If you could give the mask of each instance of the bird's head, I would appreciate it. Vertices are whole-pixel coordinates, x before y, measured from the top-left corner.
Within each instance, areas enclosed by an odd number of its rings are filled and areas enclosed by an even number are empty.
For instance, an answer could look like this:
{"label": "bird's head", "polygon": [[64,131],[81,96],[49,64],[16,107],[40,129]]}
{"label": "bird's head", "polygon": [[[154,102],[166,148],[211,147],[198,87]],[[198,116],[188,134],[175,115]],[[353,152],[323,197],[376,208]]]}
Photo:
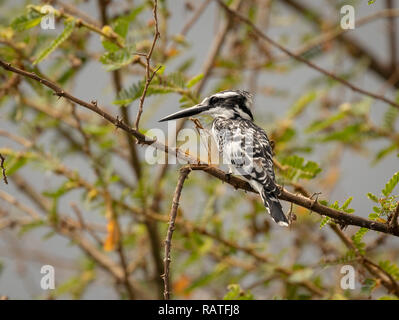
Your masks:
{"label": "bird's head", "polygon": [[172,120],[203,114],[212,116],[213,118],[236,119],[242,118],[248,120],[253,120],[253,116],[250,110],[252,102],[252,95],[246,91],[238,90],[228,90],[226,91],[222,91],[205,98],[202,102],[196,105],[174,113],[159,120],[161,122]]}

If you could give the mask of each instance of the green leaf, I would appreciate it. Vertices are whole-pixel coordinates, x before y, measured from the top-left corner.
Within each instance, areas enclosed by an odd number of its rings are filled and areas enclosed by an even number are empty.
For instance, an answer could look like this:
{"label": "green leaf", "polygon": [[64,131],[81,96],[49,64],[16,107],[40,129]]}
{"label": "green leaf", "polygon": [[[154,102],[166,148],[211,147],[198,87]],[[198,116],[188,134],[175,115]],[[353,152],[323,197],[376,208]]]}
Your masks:
{"label": "green leaf", "polygon": [[127,65],[132,63],[137,57],[137,55],[133,52],[131,48],[124,48],[113,51],[112,51],[104,53],[100,58],[100,62],[105,65],[105,69],[108,71],[113,71],[121,68]]}
{"label": "green leaf", "polygon": [[51,44],[40,53],[33,63],[35,65],[42,61],[43,60],[47,57],[60,46],[63,42],[67,40],[72,33],[75,27],[75,20],[73,19],[69,19],[65,21],[64,28],[63,32],[55,39],[51,42]]}
{"label": "green leaf", "polygon": [[395,143],[392,144],[379,150],[376,155],[373,161],[373,164],[375,164],[381,160],[388,155],[392,153],[396,150],[398,149],[398,145]]}
{"label": "green leaf", "polygon": [[24,156],[19,156],[15,157],[9,158],[11,160],[7,163],[6,161],[6,175],[9,176],[13,175],[16,172],[21,168],[28,162],[28,158]]}
{"label": "green leaf", "polygon": [[20,236],[34,229],[45,225],[45,221],[43,220],[36,220],[32,222],[27,224],[22,225],[20,229],[19,234]]}
{"label": "green leaf", "polygon": [[[162,83],[155,77],[148,87],[147,96],[159,94],[163,94],[175,92],[181,94],[185,88],[185,80],[182,74],[177,72],[178,73],[172,73],[164,77]],[[116,99],[113,103],[119,105],[126,105],[140,98],[144,89],[145,83],[144,81],[140,81],[137,83],[132,85],[130,88],[121,90]]]}
{"label": "green leaf", "polygon": [[380,300],[399,300],[399,298],[395,296],[383,296],[378,299]]}
{"label": "green leaf", "polygon": [[220,263],[215,267],[213,271],[207,274],[201,276],[192,283],[192,284],[184,291],[188,293],[197,288],[203,287],[212,281],[216,279],[220,278],[220,276],[228,270],[228,268],[226,264]]}
{"label": "green leaf", "polygon": [[379,218],[379,214],[377,213],[370,213],[368,217],[370,218],[368,219],[375,220]]}
{"label": "green leaf", "polygon": [[239,284],[230,284],[228,287],[228,292],[223,298],[223,300],[254,300],[254,297],[250,291],[245,292],[245,291],[242,290]]}
{"label": "green leaf", "polygon": [[292,105],[288,111],[287,116],[287,117],[292,118],[296,117],[301,114],[310,103],[314,101],[317,96],[317,92],[315,91],[311,91],[304,94]]}
{"label": "green leaf", "polygon": [[124,39],[126,38],[129,28],[129,22],[127,19],[121,18],[117,18],[113,24],[112,29],[119,35]]}
{"label": "green leaf", "polygon": [[399,280],[399,268],[395,263],[391,262],[388,260],[384,260],[379,262],[379,266],[385,271],[392,276],[395,280]]}
{"label": "green leaf", "polygon": [[339,141],[347,143],[354,141],[359,142],[360,138],[359,136],[362,132],[363,128],[363,124],[361,123],[357,123],[348,126],[341,130],[333,132],[323,136],[319,138],[323,142],[335,141]]}
{"label": "green leaf", "polygon": [[378,214],[382,213],[381,212],[381,209],[379,207],[375,206],[373,206],[373,211]]}
{"label": "green leaf", "polygon": [[364,236],[369,230],[370,229],[364,228],[360,228],[356,233],[356,234],[352,236],[352,239],[355,246],[359,251],[360,253],[364,254],[365,250],[365,244],[362,240]]}
{"label": "green leaf", "polygon": [[11,22],[11,26],[14,30],[19,31],[23,31],[34,27],[40,23],[42,18],[41,14],[33,10],[29,10],[27,13],[21,16],[16,18]]}
{"label": "green leaf", "polygon": [[321,170],[317,163],[312,161],[305,161],[305,159],[296,155],[292,155],[285,158],[281,160],[282,165],[289,167],[282,172],[283,176],[288,179],[292,181],[296,181],[301,178],[306,179],[313,179]]}
{"label": "green leaf", "polygon": [[119,19],[123,19],[130,23],[131,22],[135,21],[137,16],[146,8],[146,3],[144,2],[143,4],[139,5],[136,4],[134,8],[126,15],[119,18]]}
{"label": "green leaf", "polygon": [[[128,89],[123,89],[118,95],[118,99],[114,100],[113,103],[119,105],[127,105],[132,102],[140,98],[144,89],[144,81],[139,81],[138,83],[134,84]],[[147,97],[152,95],[169,93],[174,91],[173,88],[165,86],[159,85],[150,84],[147,91],[146,95]]]}
{"label": "green leaf", "polygon": [[398,170],[387,183],[385,187],[382,191],[383,195],[387,197],[388,196],[390,195],[396,186],[399,182],[399,172]]}
{"label": "green leaf", "polygon": [[102,44],[104,48],[107,52],[115,52],[121,49],[119,46],[112,42],[108,40],[104,39],[102,40]]}
{"label": "green leaf", "polygon": [[331,218],[327,216],[323,218],[320,224],[320,229],[321,229],[331,221]]}
{"label": "green leaf", "polygon": [[329,127],[336,122],[344,118],[347,113],[345,110],[344,112],[340,112],[322,121],[318,120],[313,122],[310,126],[308,126],[305,130],[306,133],[312,133],[320,131],[325,129]]}
{"label": "green leaf", "polygon": [[394,129],[395,123],[399,115],[399,109],[391,106],[389,106],[387,111],[385,112],[383,120],[383,126],[388,129]]}
{"label": "green leaf", "polygon": [[344,203],[341,208],[344,210],[346,210],[350,203],[352,202],[353,198],[354,197],[349,197]]}
{"label": "green leaf", "polygon": [[367,294],[371,294],[371,293],[376,286],[377,282],[373,279],[368,278],[367,280],[366,278],[361,289],[362,292]]}
{"label": "green leaf", "polygon": [[295,271],[288,277],[288,281],[292,283],[299,283],[310,279],[313,274],[313,270],[309,268],[306,268]]}
{"label": "green leaf", "polygon": [[55,190],[43,191],[42,194],[47,197],[51,198],[56,199],[64,195],[70,191],[78,186],[79,185],[75,182],[68,180],[61,184],[61,186],[57,189]]}
{"label": "green leaf", "polygon": [[369,192],[368,194],[367,192],[367,197],[371,200],[377,203],[379,203],[379,201],[378,197],[373,194]]}
{"label": "green leaf", "polygon": [[191,88],[192,87],[200,81],[204,76],[202,73],[200,74],[199,74],[190,79],[187,83],[187,88]]}

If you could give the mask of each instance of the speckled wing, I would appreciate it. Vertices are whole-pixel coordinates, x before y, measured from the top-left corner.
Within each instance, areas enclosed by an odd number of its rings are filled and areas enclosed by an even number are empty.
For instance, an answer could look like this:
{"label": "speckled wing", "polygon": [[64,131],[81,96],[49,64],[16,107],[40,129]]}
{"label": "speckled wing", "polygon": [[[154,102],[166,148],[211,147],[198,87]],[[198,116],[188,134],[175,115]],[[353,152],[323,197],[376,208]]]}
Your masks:
{"label": "speckled wing", "polygon": [[224,162],[228,164],[231,169],[232,173],[242,176],[258,191],[262,198],[265,206],[275,221],[281,225],[288,226],[288,222],[283,212],[277,196],[279,191],[275,183],[275,178],[272,149],[268,138],[264,130],[257,126],[252,121],[241,119],[215,119],[212,129],[213,133],[218,145],[219,150],[223,155]]}
{"label": "speckled wing", "polygon": [[226,162],[233,167],[233,173],[241,175],[251,181],[256,181],[270,191],[275,191],[275,177],[272,158],[272,151],[270,143],[266,134],[261,128],[257,126],[251,121],[240,119],[236,120],[228,119],[220,119],[215,121],[213,128],[215,139],[217,141],[219,150],[223,155]]}

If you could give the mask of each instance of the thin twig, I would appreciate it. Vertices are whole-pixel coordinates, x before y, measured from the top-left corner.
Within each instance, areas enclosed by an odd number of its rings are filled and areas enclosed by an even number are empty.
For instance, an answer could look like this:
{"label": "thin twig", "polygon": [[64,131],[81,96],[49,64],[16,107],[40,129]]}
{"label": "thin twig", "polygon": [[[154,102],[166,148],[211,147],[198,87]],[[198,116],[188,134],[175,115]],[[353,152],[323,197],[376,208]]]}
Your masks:
{"label": "thin twig", "polygon": [[395,211],[391,218],[390,222],[390,226],[392,229],[393,230],[399,230],[399,201],[396,207]]}
{"label": "thin twig", "polygon": [[[78,98],[65,91],[52,81],[42,78],[35,74],[12,66],[0,59],[0,66],[7,70],[14,72],[39,82],[53,90],[56,95],[66,98],[98,114],[111,123],[136,137],[139,142],[144,145],[150,145],[157,150],[172,154],[181,160],[193,165],[193,170],[201,170],[231,185],[237,189],[241,189],[252,192],[256,192],[247,182],[237,177],[230,177],[223,171],[214,167],[210,167],[203,163],[198,159],[184,152],[178,148],[174,148],[152,139],[129,126],[117,118],[109,114],[97,105],[96,100],[89,103]],[[312,199],[300,195],[296,195],[282,188],[279,197],[281,199],[311,210],[321,215],[329,217],[345,225],[354,225],[394,235],[399,237],[399,230],[393,230],[386,224],[364,218],[325,206],[319,203],[315,203]]]}
{"label": "thin twig", "polygon": [[[343,44],[347,51],[353,58],[358,59],[366,57],[369,62],[368,68],[384,79],[389,79],[392,73],[392,69],[390,65],[382,63],[368,48],[363,45],[356,39],[352,37],[347,34],[343,34],[336,39],[342,44]],[[323,28],[327,23],[325,18],[322,13],[317,11],[313,8],[310,7],[303,4],[303,1],[287,0],[282,0],[282,2],[286,4],[307,18],[305,20],[315,24],[321,31]],[[399,81],[394,84],[396,88],[399,88]]]}
{"label": "thin twig", "polygon": [[162,275],[164,282],[164,299],[169,301],[171,292],[170,287],[170,265],[171,259],[170,255],[171,247],[171,243],[177,215],[177,210],[179,205],[179,201],[181,194],[184,182],[188,175],[190,171],[190,167],[183,167],[180,171],[178,182],[176,187],[173,199],[168,228],[167,234],[165,242],[165,247],[164,270],[164,274]]}
{"label": "thin twig", "polygon": [[228,13],[236,17],[251,28],[254,34],[258,37],[263,39],[267,41],[272,45],[285,53],[296,60],[304,63],[313,69],[341,83],[351,89],[351,90],[384,102],[394,107],[399,109],[399,103],[396,102],[378,94],[374,93],[358,87],[355,85],[331,72],[324,69],[318,66],[306,59],[301,56],[297,55],[275,41],[266,35],[247,18],[235,10],[234,10],[227,6],[224,2],[220,0],[216,0],[226,11]]}
{"label": "thin twig", "polygon": [[[393,16],[389,16],[387,20],[387,28],[389,41],[390,49],[390,61],[392,70],[396,70],[397,66],[397,51],[396,30],[396,22],[394,17]],[[394,1],[392,0],[386,0],[386,5],[388,10],[393,10],[394,5]]]}
{"label": "thin twig", "polygon": [[355,253],[357,257],[359,262],[373,275],[379,279],[383,285],[389,292],[393,292],[395,295],[399,296],[399,284],[394,280],[392,276],[378,265],[373,262],[368,258],[363,255],[357,248],[353,242],[336,224],[332,223],[330,226],[332,230],[333,230],[346,246],[347,248],[351,250]]}
{"label": "thin twig", "polygon": [[157,7],[158,3],[157,0],[154,0],[153,15],[154,22],[155,26],[155,31],[153,40],[149,51],[145,57],[146,61],[145,83],[143,91],[139,101],[139,109],[136,118],[135,125],[135,129],[138,130],[140,120],[143,110],[144,101],[150,84],[157,72],[160,68],[160,66],[151,73],[151,69],[150,65],[153,52],[157,41],[160,36],[158,24],[157,11]]}
{"label": "thin twig", "polygon": [[50,4],[56,4],[61,7],[62,10],[67,13],[78,17],[99,28],[101,28],[101,26],[99,22],[84,12],[80,10],[75,6],[74,5],[69,3],[65,3],[59,0],[48,0],[49,5]]}
{"label": "thin twig", "polygon": [[89,231],[88,232],[100,246],[103,246],[103,242],[92,229],[87,226],[85,221],[84,220],[83,215],[76,203],[71,203],[70,205],[77,217],[81,227],[81,229],[85,230]]}
{"label": "thin twig", "polygon": [[[226,39],[227,35],[231,29],[232,23],[232,19],[228,18],[220,28],[215,37],[210,48],[208,56],[203,65],[202,70],[203,77],[198,84],[196,91],[197,95],[201,93],[208,79],[211,74],[215,61],[221,50]],[[237,0],[231,5],[235,10],[239,10],[244,0]]]}
{"label": "thin twig", "polygon": [[7,183],[8,185],[8,181],[7,179],[5,167],[4,165],[5,161],[5,157],[0,153],[0,167],[2,170],[3,179],[6,185]]}
{"label": "thin twig", "polygon": [[[156,221],[147,219],[144,223],[147,230],[150,243],[152,256],[154,261],[155,268],[154,272],[155,274],[154,278],[157,286],[157,290],[158,298],[162,299],[163,282],[158,275],[162,273],[163,268],[159,233]],[[137,152],[137,146],[134,137],[126,131],[124,131],[128,145],[129,157],[129,162],[138,182],[142,177],[142,167]],[[108,22],[108,13],[107,11],[110,1],[106,0],[98,0],[99,6],[100,8],[102,24],[107,26]],[[122,79],[120,70],[114,70],[112,73],[112,78],[115,91],[118,93],[122,90]],[[125,123],[130,123],[129,106],[121,106],[121,114],[122,118]],[[153,76],[156,75],[154,71]]]}
{"label": "thin twig", "polygon": [[182,35],[186,35],[191,28],[197,21],[204,11],[209,4],[211,0],[206,0],[201,3],[201,4],[197,9],[190,19],[189,19],[183,27],[181,32],[179,33]]}
{"label": "thin twig", "polygon": [[[315,48],[321,46],[326,43],[331,41],[345,34],[350,32],[350,29],[344,29],[339,25],[328,30],[324,30],[321,34],[311,39],[298,49],[294,50],[296,55],[303,55]],[[394,19],[399,16],[399,9],[384,9],[367,16],[357,19],[356,20],[356,28],[360,28],[359,27],[374,21],[378,19],[385,18]],[[275,57],[275,60],[280,61],[283,59],[279,57]]]}

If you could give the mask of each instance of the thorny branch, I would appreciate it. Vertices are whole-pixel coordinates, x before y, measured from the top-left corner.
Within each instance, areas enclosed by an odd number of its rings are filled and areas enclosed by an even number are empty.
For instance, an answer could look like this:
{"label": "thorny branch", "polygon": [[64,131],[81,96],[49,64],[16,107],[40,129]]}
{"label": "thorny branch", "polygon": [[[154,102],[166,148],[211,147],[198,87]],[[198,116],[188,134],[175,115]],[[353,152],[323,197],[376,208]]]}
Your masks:
{"label": "thorny branch", "polygon": [[[143,108],[144,101],[146,94],[144,91],[142,96],[143,100],[142,102],[140,98],[140,103],[139,114],[137,115],[136,124],[133,128],[127,125],[130,123],[128,116],[123,118],[122,122],[118,117],[114,118],[102,108],[98,106],[96,101],[94,100],[90,103],[80,100],[82,103],[86,103],[86,105],[82,104],[81,105],[91,110],[104,117],[108,121],[112,122],[116,127],[120,127],[125,131],[126,135],[131,138],[129,141],[133,141],[132,136],[136,137],[139,143],[142,144],[151,145],[157,149],[170,153],[176,154],[179,158],[184,160],[191,164],[189,171],[194,170],[199,170],[204,171],[209,174],[223,181],[227,182],[236,188],[241,189],[252,192],[251,187],[242,180],[234,177],[229,179],[229,181],[225,180],[226,176],[225,176],[224,172],[214,168],[209,167],[204,164],[197,165],[198,160],[186,154],[183,154],[179,149],[175,148],[168,147],[167,145],[163,145],[145,136],[140,134],[138,130],[138,125]],[[261,263],[266,263],[270,264],[272,262],[270,257],[266,255],[259,252],[256,248],[251,245],[243,245],[238,242],[231,239],[224,238],[216,232],[210,232],[207,228],[199,226],[186,220],[177,218],[178,202],[176,203],[175,218],[173,224],[174,226],[175,222],[177,225],[181,226],[182,232],[196,232],[207,237],[209,237],[224,246],[241,251],[247,254],[251,257],[255,259],[251,265],[244,266],[253,270],[257,267],[258,262]],[[303,186],[291,183],[290,187],[292,186],[295,191],[299,191],[304,197],[299,197],[290,193],[286,190],[282,188],[282,192],[280,198],[284,200],[284,197],[291,199],[291,208],[293,203],[297,204],[320,214],[324,210],[323,205],[321,208],[317,209],[318,202],[308,195],[312,194],[306,190]],[[160,211],[159,204],[153,206],[148,208],[145,205],[142,209],[137,209],[129,205],[125,206],[125,203],[112,199],[112,201],[115,201],[115,205],[125,208],[130,213],[132,213],[138,216],[141,215],[141,218],[145,217],[145,219],[152,219],[152,221],[161,221],[166,222],[168,221],[167,217],[158,213]],[[101,251],[96,251],[96,246],[89,247],[85,247],[84,240],[77,239],[78,243],[80,247],[87,251],[87,254],[92,256],[100,265],[105,266],[105,270],[106,269],[115,275],[116,269],[112,271],[112,260],[110,259],[106,260],[107,257],[105,255],[101,256]],[[123,284],[128,282],[129,275],[135,268],[134,263],[127,266],[125,262],[121,261],[122,266],[115,264],[115,268],[119,268],[117,273],[121,276],[116,275],[115,279]],[[77,213],[78,223],[71,222],[67,222],[63,227],[69,230],[62,230],[65,231],[75,232],[82,231],[87,231],[90,233],[91,229],[89,225],[86,226],[82,218],[81,213]],[[150,58],[145,63],[141,61],[134,61],[140,63],[140,65],[146,69],[146,74],[145,72],[146,79],[145,83],[147,90],[153,77],[156,76],[160,78],[163,76],[159,75],[156,75],[157,70],[152,69],[150,63]],[[324,289],[317,286],[311,281],[304,280],[297,284],[306,288],[315,295],[320,296],[324,296],[327,294],[327,290]],[[383,235],[391,234],[398,235],[395,230],[398,230],[397,222],[399,213],[399,206],[398,206],[386,225],[389,227],[389,232]],[[332,218],[339,224],[344,225],[353,223],[345,216],[345,213],[338,210],[332,210],[337,214],[336,218]],[[190,20],[187,26],[187,30],[185,26],[183,29],[185,33],[191,26],[196,19],[200,16],[204,9],[209,3],[209,0],[205,0],[203,4],[193,16],[192,21]],[[69,100],[74,102],[79,99],[71,95],[66,94],[57,84],[53,83],[56,86],[53,89],[55,94],[60,97],[64,97]],[[289,283],[289,276],[294,272],[289,269],[281,268],[279,267],[275,269],[275,273],[280,273],[281,277],[283,281]],[[389,289],[389,282],[393,278],[389,279],[389,273],[385,277],[383,269],[378,271],[378,266],[373,265],[373,263],[369,261],[368,265],[372,268],[371,272],[376,270],[382,274],[381,278],[386,280],[388,291],[393,291]],[[90,24],[94,25],[96,29],[88,27],[90,30],[101,34],[102,30],[101,29],[101,24],[97,23],[95,20],[90,21],[88,16],[82,16],[81,18],[90,22]],[[29,77],[46,85],[50,87],[51,82],[46,84],[42,80],[47,80],[36,68],[36,74],[39,75],[38,79],[33,78],[26,74],[22,74],[22,73],[10,70],[18,74]],[[211,55],[210,60],[206,59],[206,66],[210,62],[212,67],[214,64],[214,60],[219,53],[212,50],[210,50]],[[220,260],[227,261],[230,257],[226,257],[219,253],[212,252],[208,255],[216,257]],[[229,28],[227,28],[225,33],[218,39],[215,39],[216,43],[220,40],[221,45],[225,38]],[[202,81],[205,81],[212,72],[212,68],[206,68],[208,71],[204,77],[200,84],[202,85]],[[160,173],[160,179],[155,179],[158,183],[162,178],[167,167],[162,165],[162,170]],[[82,129],[79,123],[76,124],[75,121],[70,121],[75,129],[82,131]],[[377,224],[375,225],[370,225],[370,229],[381,231],[377,229],[385,224]],[[379,17],[393,17],[396,13],[388,11],[386,15],[382,15]],[[17,75],[13,75],[10,79],[10,83],[20,79]],[[75,11],[72,5],[72,11],[67,12],[79,17],[80,13]],[[234,22],[234,18],[233,14],[228,15],[226,21]],[[107,38],[118,45],[118,37],[111,37]],[[364,221],[360,220],[356,220],[357,218],[356,216],[353,225],[361,225]],[[168,234],[171,230],[170,241],[171,241],[173,231],[173,227],[171,229],[171,220],[169,225]],[[395,84],[397,79],[392,75],[392,80],[388,80],[390,84]],[[150,51],[154,50],[156,39],[156,35],[155,35],[152,46]],[[141,264],[145,265],[144,258],[140,255],[139,259]],[[168,283],[168,290],[164,290],[164,294],[167,293],[170,297],[169,280]],[[58,117],[63,121],[68,120],[72,120],[63,116]],[[51,108],[45,112],[49,114],[55,114]],[[233,264],[230,260],[231,265],[235,264],[239,266],[241,261],[236,261],[235,260]],[[170,258],[171,243],[169,243],[169,254],[165,256],[165,260],[167,256]],[[109,3],[109,0],[99,0],[99,3]],[[326,33],[326,39],[318,39],[322,42],[323,41],[328,41],[328,37]],[[11,177],[15,183],[15,178],[19,175],[15,174]],[[54,0],[54,2],[66,7],[59,1]],[[87,184],[81,187],[85,188],[90,188],[91,187]],[[307,206],[307,200],[311,200],[309,208]],[[156,1],[155,0],[154,14],[156,15]],[[158,193],[154,197],[154,203],[157,202],[155,198],[158,198]],[[71,233],[67,235],[71,240],[73,234]],[[230,7],[236,11],[240,11],[234,8],[234,4]],[[120,70],[118,70],[112,74],[114,75],[118,74]],[[148,56],[149,52],[147,55],[142,54],[139,55],[143,57]],[[22,184],[26,192],[26,186],[23,182]],[[102,26],[107,24],[103,19]],[[168,278],[170,278],[169,271],[169,264],[168,267]],[[333,213],[325,212],[326,216]],[[2,94],[2,88],[0,88],[0,97]],[[122,112],[128,109],[126,108],[122,108]],[[157,31],[157,21],[156,21],[155,26]],[[123,47],[123,43],[120,43],[119,46]],[[75,117],[77,121],[78,123],[79,121],[78,117]],[[123,153],[125,154],[125,160],[127,157],[127,153]],[[364,219],[367,223],[372,222]],[[147,82],[150,77],[150,80],[147,86]],[[137,285],[134,282],[135,290]],[[57,86],[59,90],[54,90]],[[182,190],[180,189],[179,198]],[[162,280],[158,278],[161,283],[162,285]],[[380,92],[381,97],[384,95]],[[140,174],[137,175],[139,180]],[[181,171],[185,171],[184,167]],[[22,71],[25,68],[21,67]],[[295,198],[290,198],[291,195]],[[165,248],[167,243],[165,241]],[[294,54],[299,55],[297,52]],[[260,37],[254,33],[260,39]],[[266,48],[263,50],[266,52]],[[18,66],[22,66],[19,63]],[[115,75],[114,80],[117,77]],[[116,90],[120,92],[120,89]],[[87,137],[84,137],[85,141]],[[17,203],[13,203],[14,206]],[[17,205],[21,205],[19,202]],[[144,222],[142,218],[141,222]],[[276,277],[273,274],[272,277]],[[377,274],[376,277],[380,277]],[[346,235],[341,232],[344,236]],[[82,25],[80,22],[78,24]],[[263,30],[264,34],[266,32]],[[181,187],[183,187],[183,182]],[[347,236],[346,238],[350,240]],[[99,243],[102,241],[100,239]],[[163,293],[160,291],[161,295]],[[172,203],[175,204],[175,201]],[[155,16],[155,20],[157,19]],[[115,87],[117,88],[117,84]],[[120,84],[119,88],[121,88]],[[28,145],[25,147],[29,147]],[[174,243],[174,247],[176,246]],[[140,252],[141,254],[144,252]],[[164,274],[166,275],[166,271]],[[4,67],[3,65],[0,66]],[[101,122],[104,123],[105,121]],[[160,274],[161,272],[157,273]],[[172,208],[173,211],[173,205]]]}
{"label": "thorny branch", "polygon": [[170,255],[171,247],[171,243],[176,220],[178,207],[181,194],[184,182],[186,179],[190,171],[190,167],[184,167],[180,169],[180,173],[172,202],[172,206],[169,219],[167,235],[166,236],[165,245],[164,268],[164,274],[162,275],[164,282],[164,299],[169,301],[170,297],[170,265],[171,259]]}
{"label": "thorny branch", "polygon": [[2,171],[3,179],[5,184],[8,184],[8,182],[6,174],[5,165],[4,167],[5,160],[4,156],[0,153],[0,167]]}
{"label": "thorny branch", "polygon": [[[369,62],[369,69],[373,71],[378,75],[384,79],[389,79],[391,76],[393,71],[390,65],[385,64],[380,61],[375,54],[374,54],[353,37],[346,34],[342,34],[342,35],[336,39],[346,48],[348,53],[355,59],[359,59],[365,56]],[[322,14],[314,9],[304,5],[302,1],[301,2],[294,0],[281,0],[287,5],[295,10],[303,16],[306,16],[306,20],[311,22],[315,25],[322,30],[326,23],[325,19]],[[399,89],[399,81],[395,81],[394,86]],[[384,13],[382,10],[382,16]]]}
{"label": "thorny branch", "polygon": [[[163,285],[162,281],[158,276],[162,271],[162,260],[159,243],[160,243],[158,228],[156,222],[151,220],[146,220],[145,225],[147,229],[151,247],[151,251],[154,262],[156,274],[154,278],[158,289],[158,297],[162,299],[162,293]],[[128,132],[124,132],[127,139],[130,156],[130,164],[138,181],[142,178],[142,168],[137,153],[137,146],[134,140],[135,140]],[[104,25],[108,24],[108,5],[110,2],[106,0],[100,0],[98,1],[100,9],[102,24]],[[121,70],[114,70],[112,73],[112,79],[116,93],[119,93],[122,89],[122,75]],[[130,123],[129,106],[121,106],[121,110],[122,118],[125,123]],[[158,21],[156,7],[157,3],[154,3],[154,20],[156,32],[154,38],[152,50],[155,46],[155,43],[158,32]],[[148,60],[145,67],[149,72],[150,65],[150,61]],[[154,77],[157,70],[152,72],[152,77]],[[151,81],[147,82],[149,86]]]}
{"label": "thorny branch", "polygon": [[383,286],[386,287],[389,292],[393,292],[397,296],[399,296],[399,284],[393,279],[391,275],[384,270],[378,265],[373,262],[368,258],[363,255],[356,247],[351,239],[343,233],[341,229],[335,224],[330,224],[331,229],[332,229],[347,247],[347,248],[351,250],[355,253],[357,257],[359,262],[374,276],[379,279]]}
{"label": "thorny branch", "polygon": [[394,213],[391,218],[390,222],[390,226],[392,230],[399,230],[399,203],[398,203],[394,212]]}
{"label": "thorny branch", "polygon": [[[33,73],[14,67],[0,59],[0,66],[5,69],[29,78],[39,82],[53,90],[57,96],[66,98],[98,114],[111,123],[136,137],[141,145],[149,145],[158,150],[175,155],[179,159],[193,165],[191,169],[204,171],[209,174],[231,185],[237,189],[241,189],[246,191],[255,192],[251,186],[245,181],[237,177],[233,177],[229,178],[222,170],[201,163],[201,161],[182,151],[178,148],[170,147],[150,138],[129,126],[106,112],[98,106],[96,100],[89,103],[82,100],[70,94],[51,81],[40,77]],[[399,236],[399,230],[392,230],[388,224],[367,219],[325,206],[307,197],[294,194],[281,187],[280,199],[293,203],[317,213],[321,215],[329,217],[343,225],[353,225],[397,236]]]}
{"label": "thorny branch", "polygon": [[[349,32],[349,29],[342,29],[340,25],[336,27],[326,31],[305,43],[302,47],[294,51],[296,55],[303,55],[311,50],[329,42],[336,38],[340,39],[339,37]],[[356,28],[369,23],[378,19],[383,18],[393,19],[399,16],[399,9],[385,9],[374,13],[368,16],[360,18],[356,20]],[[277,56],[276,60],[281,61]],[[395,68],[391,69],[394,70]]]}
{"label": "thorny branch", "polygon": [[220,6],[224,8],[227,13],[234,16],[241,21],[246,24],[252,29],[254,34],[258,37],[265,40],[275,47],[282,51],[294,59],[306,64],[313,69],[341,83],[347,87],[354,91],[373,98],[384,102],[394,107],[399,109],[399,103],[380,95],[366,90],[361,88],[338,76],[332,72],[326,70],[313,63],[299,55],[297,55],[275,41],[266,35],[247,18],[235,10],[234,10],[227,6],[224,2],[220,0],[216,0],[220,5]]}
{"label": "thorny branch", "polygon": [[135,124],[135,129],[138,130],[140,120],[143,110],[144,101],[150,84],[157,72],[160,68],[160,66],[151,73],[151,69],[150,64],[152,55],[157,41],[160,36],[158,25],[157,8],[158,3],[157,0],[154,0],[153,15],[155,27],[155,31],[153,40],[149,51],[145,57],[146,60],[145,83],[143,91],[139,101],[139,108],[136,119]]}

